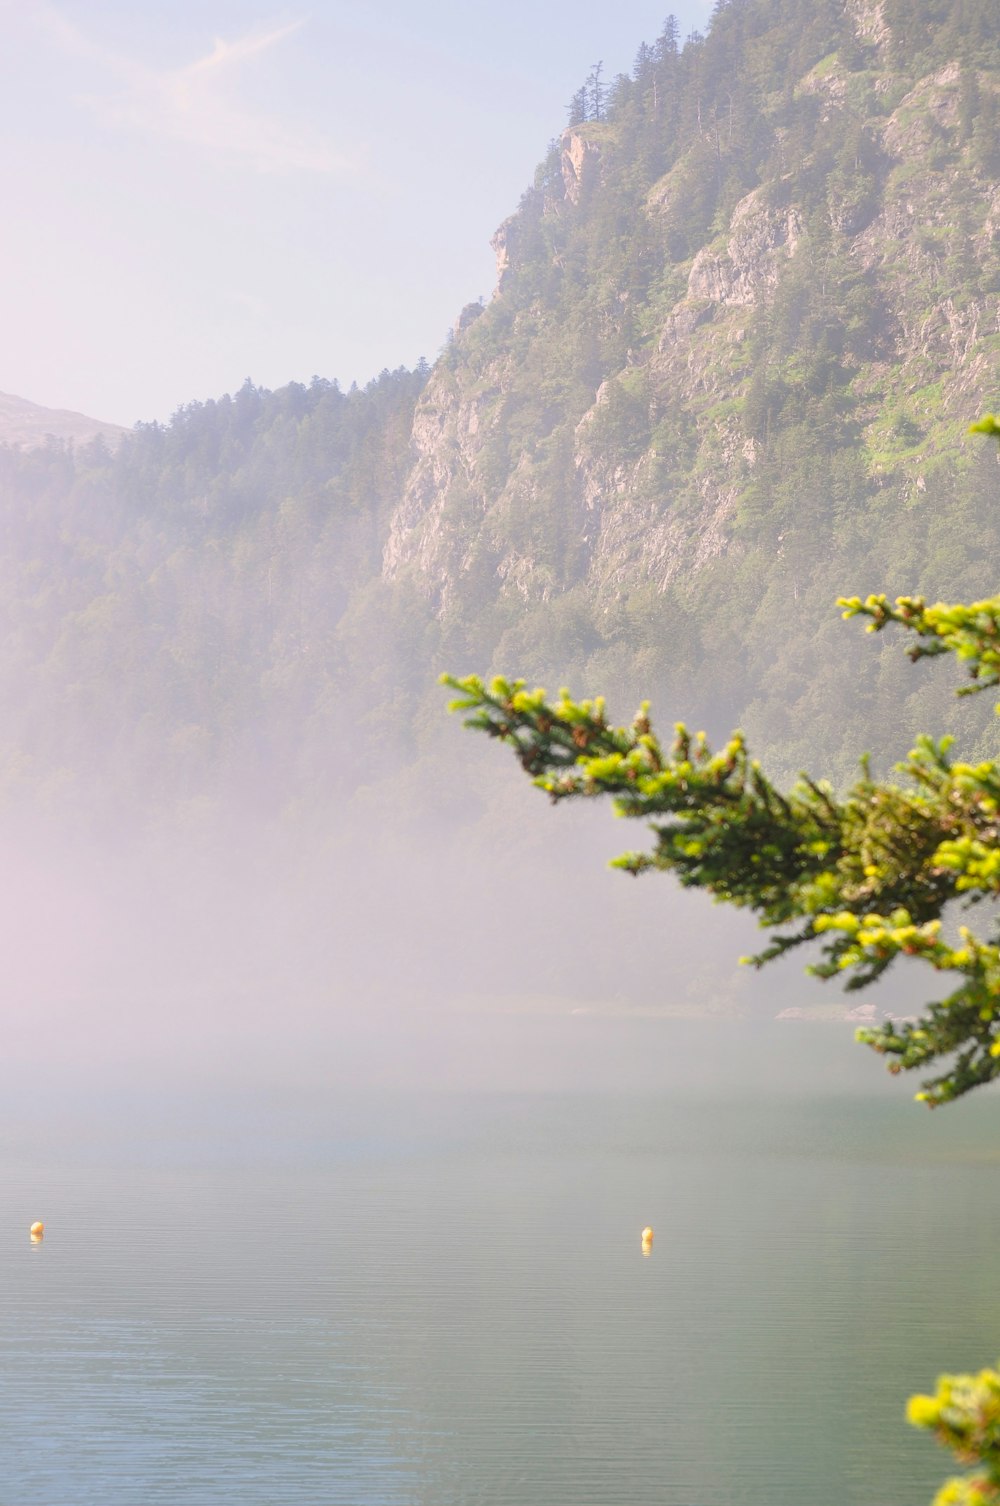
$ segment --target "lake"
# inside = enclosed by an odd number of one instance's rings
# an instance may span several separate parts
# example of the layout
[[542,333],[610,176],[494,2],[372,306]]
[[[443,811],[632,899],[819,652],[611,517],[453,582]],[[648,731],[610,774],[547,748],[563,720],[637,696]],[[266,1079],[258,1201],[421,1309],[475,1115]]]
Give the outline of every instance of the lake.
[[[789,1027],[787,1069],[758,1086],[679,1071],[662,1092],[434,1092],[272,1089],[175,1084],[147,1094],[115,1090],[43,1111],[24,1083],[7,1083],[0,1153],[0,1501],[59,1506],[237,1503],[241,1506],[653,1506],[920,1506],[948,1471],[949,1458],[902,1422],[906,1395],[931,1386],[938,1370],[990,1364],[1000,1351],[1000,1103],[992,1095],[930,1115],[909,1103],[839,1028],[832,1051],[852,1064],[817,1087],[806,1069],[820,1026]],[[31,1245],[28,1224],[45,1219],[44,1242]],[[656,1229],[651,1255],[641,1254],[640,1229]]]

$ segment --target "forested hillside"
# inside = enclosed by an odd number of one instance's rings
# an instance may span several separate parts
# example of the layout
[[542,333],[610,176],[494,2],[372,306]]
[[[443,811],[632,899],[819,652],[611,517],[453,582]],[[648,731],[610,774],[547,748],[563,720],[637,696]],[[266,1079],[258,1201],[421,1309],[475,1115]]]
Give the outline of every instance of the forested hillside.
[[669,715],[692,717],[720,732],[736,721],[794,771],[820,746],[843,774],[863,747],[899,747],[916,727],[947,714],[945,686],[926,689],[846,634],[831,606],[840,590],[907,589],[972,596],[996,588],[998,470],[993,456],[965,437],[966,423],[994,400],[998,379],[1000,13],[989,3],[736,2],[716,7],[710,35],[680,48],[672,25],[604,95],[593,77],[572,105],[576,121],[551,150],[518,212],[498,233],[499,294],[438,364],[416,413],[417,460],[386,551],[390,576],[418,582],[444,626],[452,666],[470,662],[551,682],[555,673],[632,701],[646,688]]
[[[166,426],[141,426],[112,453],[102,445],[0,451],[2,786],[6,806],[97,829],[127,809],[140,824],[239,805],[269,820],[325,820],[336,803],[373,784],[392,808],[444,800],[445,766],[474,758],[442,715],[438,670],[496,670],[608,692],[621,716],[648,693],[666,720],[679,715],[716,733],[738,723],[788,771],[825,747],[830,769],[845,775],[861,750],[896,753],[919,726],[941,728],[953,716],[948,689],[840,624],[833,602],[840,591],[905,590],[966,597],[997,589],[1000,475],[993,453],[965,436],[966,424],[996,401],[1000,360],[1000,10],[989,0],[732,0],[716,6],[708,36],[681,39],[673,22],[639,50],[630,76],[586,81],[517,211],[496,234],[500,286],[486,307],[469,306],[433,369],[386,373],[361,392],[322,382],[189,405]],[[971,737],[991,735],[983,709]]]
[[347,732],[393,701],[391,674],[412,685],[426,668],[419,643],[388,599],[373,609],[368,596],[379,577],[383,539],[406,476],[414,404],[427,374],[399,370],[345,394],[326,380],[266,393],[248,382],[234,397],[188,405],[166,426],[140,425],[112,455],[100,440],[76,451],[54,443],[33,451],[0,450],[3,608],[4,770],[8,801],[40,803],[43,812],[74,825],[130,816],[142,820],[198,801],[205,812],[233,803],[268,819],[306,799],[325,806],[381,765],[397,766],[409,729],[385,716],[354,765],[346,761]]

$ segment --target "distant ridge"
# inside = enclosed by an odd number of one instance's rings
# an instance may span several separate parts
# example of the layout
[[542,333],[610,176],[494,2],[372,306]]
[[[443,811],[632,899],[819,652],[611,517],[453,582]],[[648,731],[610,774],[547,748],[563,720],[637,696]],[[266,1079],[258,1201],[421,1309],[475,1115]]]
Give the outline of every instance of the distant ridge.
[[100,436],[111,448],[115,447],[127,430],[122,426],[97,420],[69,410],[54,410],[38,405],[16,396],[0,393],[0,443],[31,449],[43,446],[48,437],[83,445]]

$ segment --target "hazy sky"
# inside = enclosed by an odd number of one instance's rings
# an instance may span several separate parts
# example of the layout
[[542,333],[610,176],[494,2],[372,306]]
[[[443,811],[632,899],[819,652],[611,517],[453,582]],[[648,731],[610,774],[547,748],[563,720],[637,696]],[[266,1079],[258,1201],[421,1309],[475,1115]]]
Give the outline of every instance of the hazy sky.
[[630,0],[612,9],[596,0],[509,0],[489,7],[462,0],[315,0],[300,6],[272,0],[1,0],[0,98],[2,195],[0,391],[124,423],[167,416],[182,402],[234,389],[248,376],[269,387],[316,374],[363,382],[382,368],[434,357],[461,306],[494,288],[490,234],[517,203],[549,141],[565,124],[567,101],[598,58],[609,74],[629,69],[639,42],[654,39],[672,8],[685,33],[707,23],[709,0]]

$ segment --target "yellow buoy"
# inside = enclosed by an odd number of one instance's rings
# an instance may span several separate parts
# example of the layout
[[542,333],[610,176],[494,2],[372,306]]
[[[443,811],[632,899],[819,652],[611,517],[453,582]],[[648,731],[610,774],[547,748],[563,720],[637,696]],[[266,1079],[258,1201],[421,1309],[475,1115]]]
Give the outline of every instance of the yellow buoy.
[[44,1223],[37,1221],[30,1226],[30,1234],[33,1239],[40,1239],[44,1234]]
[[654,1238],[654,1232],[651,1226],[647,1226],[642,1230],[641,1239],[643,1244],[651,1244]]

